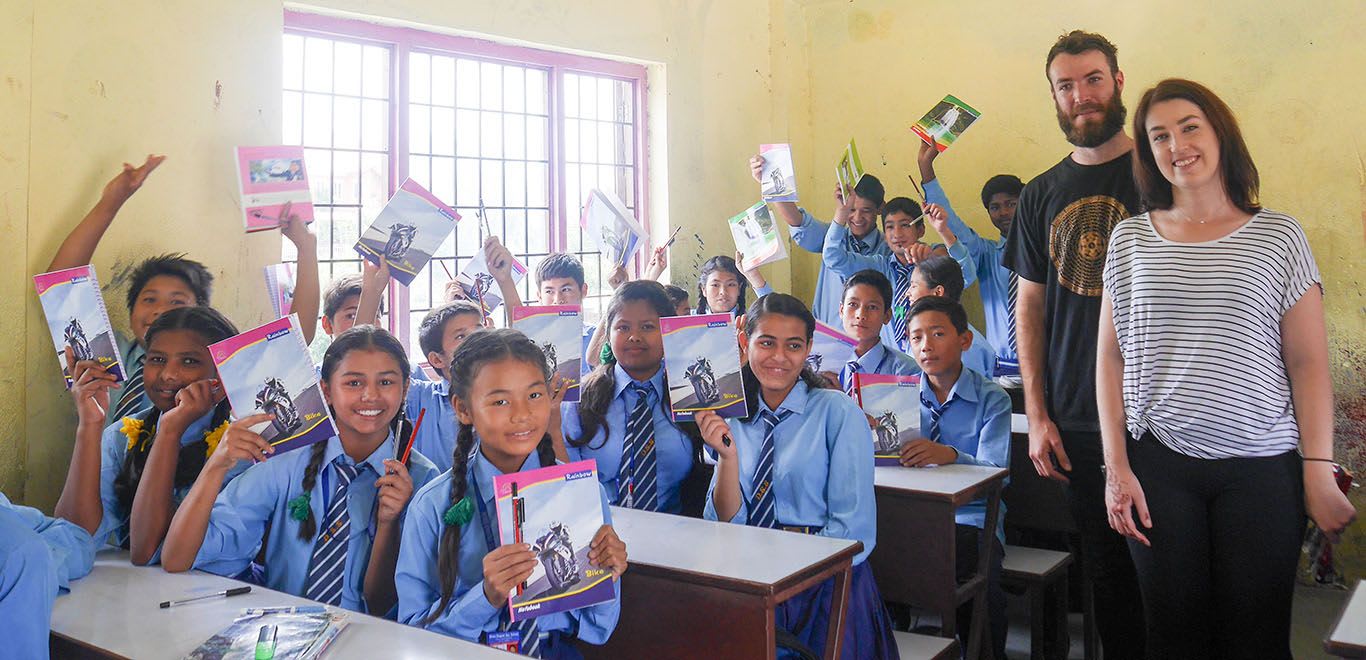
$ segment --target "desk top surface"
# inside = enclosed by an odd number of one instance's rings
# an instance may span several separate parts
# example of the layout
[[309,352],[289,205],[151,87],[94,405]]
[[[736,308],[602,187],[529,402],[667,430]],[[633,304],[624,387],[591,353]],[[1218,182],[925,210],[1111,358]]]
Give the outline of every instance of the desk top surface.
[[613,526],[626,545],[630,563],[688,572],[716,578],[776,587],[788,579],[816,567],[853,557],[862,546],[857,541],[804,534],[613,507]]
[[888,490],[949,500],[962,499],[978,488],[992,481],[1004,479],[1008,469],[970,465],[952,464],[925,468],[910,468],[898,466],[877,466],[874,470],[875,486],[880,490]]
[[[72,591],[56,600],[51,622],[52,633],[118,655],[133,658],[182,658],[228,625],[245,609],[278,606],[317,605],[312,601],[253,585],[249,594],[227,598],[216,598],[160,610],[161,601],[187,598],[241,586],[241,582],[201,572],[170,574],[158,567],[131,566],[127,551],[109,549],[99,552],[92,574],[71,583]],[[359,613],[346,611],[348,625],[327,652],[326,658],[486,658],[493,660],[509,657],[505,652]]]
[[1363,582],[1359,580],[1353,589],[1336,623],[1325,642],[1326,649],[1335,653],[1347,652],[1355,656],[1366,655],[1366,588],[1363,588]]

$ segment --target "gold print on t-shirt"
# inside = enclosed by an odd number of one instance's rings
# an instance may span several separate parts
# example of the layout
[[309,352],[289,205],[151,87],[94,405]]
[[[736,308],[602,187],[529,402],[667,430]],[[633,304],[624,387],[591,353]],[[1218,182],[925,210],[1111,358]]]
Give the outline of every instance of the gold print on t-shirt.
[[1057,272],[1060,284],[1076,294],[1091,297],[1100,297],[1103,288],[1102,277],[1109,236],[1117,223],[1128,216],[1125,205],[1110,196],[1098,195],[1079,199],[1071,203],[1055,216],[1050,227],[1049,251],[1051,260]]

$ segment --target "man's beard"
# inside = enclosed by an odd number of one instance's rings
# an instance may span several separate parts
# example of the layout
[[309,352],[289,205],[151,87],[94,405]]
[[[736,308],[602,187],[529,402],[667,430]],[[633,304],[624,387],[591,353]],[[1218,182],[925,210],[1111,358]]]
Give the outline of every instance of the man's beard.
[[1069,143],[1081,148],[1094,148],[1103,144],[1123,129],[1127,113],[1122,101],[1120,91],[1117,86],[1109,103],[1103,106],[1091,104],[1074,108],[1077,113],[1100,109],[1103,114],[1100,122],[1086,122],[1080,125],[1075,124],[1072,117],[1059,107],[1055,100],[1055,110],[1059,126]]

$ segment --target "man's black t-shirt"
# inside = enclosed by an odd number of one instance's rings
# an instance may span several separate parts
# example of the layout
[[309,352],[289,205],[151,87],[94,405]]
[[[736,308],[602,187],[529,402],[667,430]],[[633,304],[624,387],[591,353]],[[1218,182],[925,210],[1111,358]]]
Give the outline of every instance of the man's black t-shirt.
[[1099,431],[1095,384],[1096,354],[1103,271],[1110,234],[1118,222],[1141,212],[1139,196],[1132,177],[1130,152],[1103,164],[1091,166],[1077,164],[1070,156],[1029,182],[1022,192],[1004,258],[1005,264],[1025,280],[1045,284],[1044,333],[1045,387],[1049,414],[1061,431]]

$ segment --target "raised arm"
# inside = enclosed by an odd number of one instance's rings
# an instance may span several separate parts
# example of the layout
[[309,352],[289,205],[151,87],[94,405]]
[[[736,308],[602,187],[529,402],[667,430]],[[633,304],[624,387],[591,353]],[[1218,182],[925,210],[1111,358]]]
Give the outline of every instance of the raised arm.
[[510,250],[506,248],[497,236],[490,236],[485,241],[484,245],[486,262],[490,272],[500,289],[500,293],[503,299],[509,325],[514,310],[523,306],[521,294],[517,289],[511,274],[513,264],[515,259]]
[[124,203],[140,188],[147,178],[167,157],[149,155],[143,165],[135,168],[129,163],[124,163],[122,171],[107,183],[98,202],[68,235],[58,249],[48,267],[48,272],[90,264],[100,241]]
[[[100,490],[103,455],[102,439],[106,412],[110,403],[110,388],[114,386],[114,377],[93,360],[76,362],[72,350],[67,348],[68,371],[74,379],[71,395],[78,413],[78,422],[75,443],[65,482],[54,514],[81,527],[91,534],[95,534],[101,525],[103,512]],[[104,539],[96,539],[96,543],[102,543]]]
[[[776,210],[778,214],[790,227],[797,228],[802,227],[804,221],[802,212],[794,202],[781,201],[769,203],[770,207]],[[752,176],[757,182],[762,182],[762,170],[765,160],[762,156],[756,154],[750,158],[749,163]]]
[[363,261],[362,288],[357,307],[355,325],[378,325],[378,317],[382,299],[390,278],[390,268],[385,258],[381,257],[381,265],[376,265],[367,260]]
[[282,219],[280,227],[282,235],[295,245],[297,256],[296,279],[292,304],[292,311],[297,314],[305,343],[310,345],[315,336],[319,315],[321,295],[316,236],[297,214],[290,213],[288,203],[281,213]]
[[918,157],[918,161],[927,204],[934,204],[943,208],[946,214],[949,228],[964,245],[975,260],[986,248],[986,242],[955,213],[940,182],[936,178],[933,162],[939,153],[938,149],[931,145],[922,141]]

